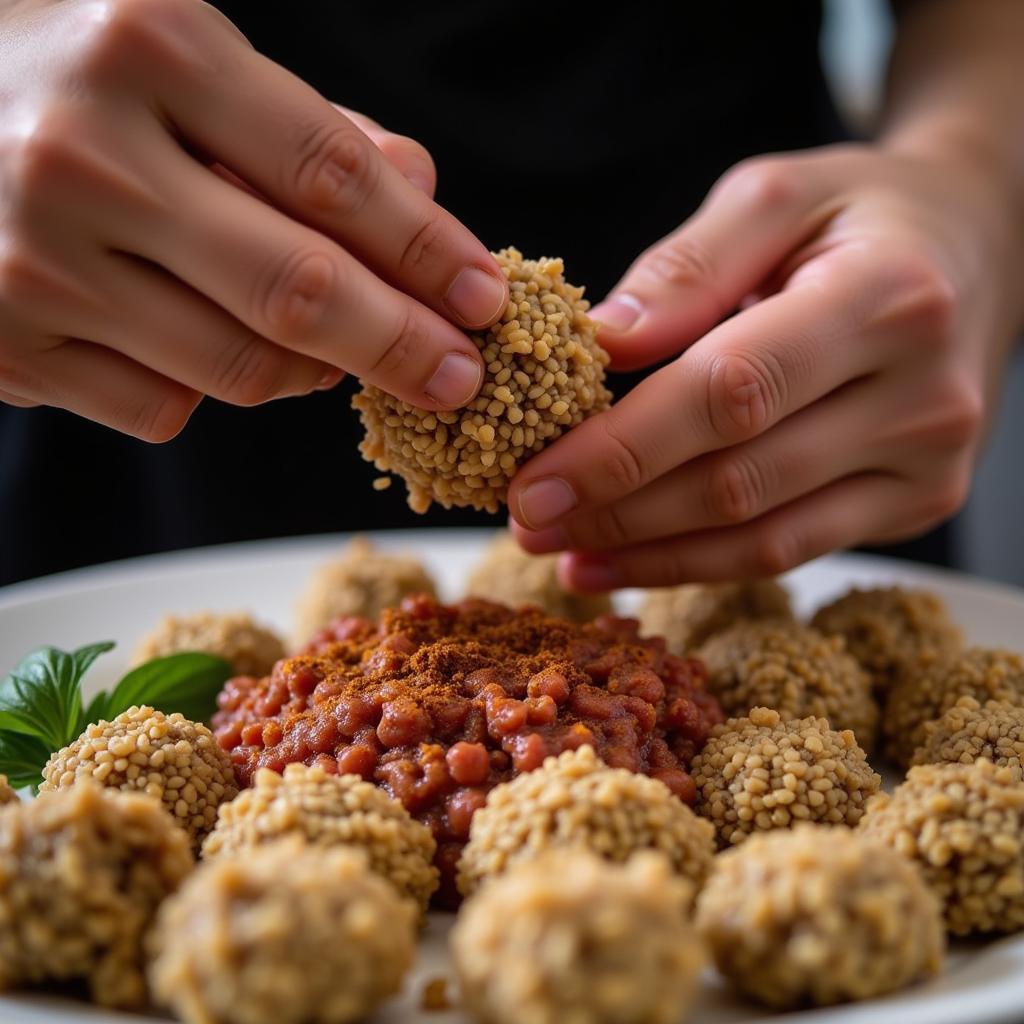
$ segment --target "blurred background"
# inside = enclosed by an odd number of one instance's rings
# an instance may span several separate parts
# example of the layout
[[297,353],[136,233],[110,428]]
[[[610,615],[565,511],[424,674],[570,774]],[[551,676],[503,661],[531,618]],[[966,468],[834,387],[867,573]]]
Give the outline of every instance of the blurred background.
[[[1024,475],[1021,471],[1021,444],[1024,439],[1024,347],[1019,347],[1006,378],[1004,398],[968,504],[954,522],[955,562],[964,571],[1024,586],[1024,543],[1020,537],[1021,510],[1024,505]],[[828,77],[837,102],[851,126],[869,132],[874,124],[892,31],[889,7],[883,0],[826,0],[826,17],[822,40],[822,51]]]

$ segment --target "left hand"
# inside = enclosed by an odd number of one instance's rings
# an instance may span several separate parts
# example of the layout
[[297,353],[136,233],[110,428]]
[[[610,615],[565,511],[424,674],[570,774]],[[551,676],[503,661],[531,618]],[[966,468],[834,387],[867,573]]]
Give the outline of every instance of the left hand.
[[918,534],[955,513],[967,496],[974,462],[1021,312],[1019,229],[982,168],[946,154],[896,153],[877,147],[845,146],[747,161],[726,174],[691,220],[640,256],[606,302],[592,311],[616,368],[630,369],[683,353],[644,381],[610,410],[585,422],[528,463],[513,481],[508,498],[517,538],[529,552],[569,551],[560,565],[563,582],[577,590],[593,590],[775,575],[830,550],[867,542],[890,542]]

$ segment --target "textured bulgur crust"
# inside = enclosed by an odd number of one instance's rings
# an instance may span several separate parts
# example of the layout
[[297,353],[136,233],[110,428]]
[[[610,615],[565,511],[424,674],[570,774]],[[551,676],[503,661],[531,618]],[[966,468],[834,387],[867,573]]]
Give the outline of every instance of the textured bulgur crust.
[[940,660],[920,671],[908,672],[891,691],[882,721],[882,727],[887,739],[887,754],[897,764],[906,766],[925,739],[927,723],[941,716],[963,696],[970,696],[979,701],[998,700],[1024,707],[1024,656],[1007,650],[972,647],[952,658]]
[[436,596],[435,583],[421,562],[413,556],[381,551],[366,537],[355,537],[339,557],[325,562],[314,570],[296,605],[296,639],[299,646],[306,643],[314,634],[339,616],[357,616],[374,619],[386,608],[397,607],[406,595],[420,593]]
[[557,555],[531,555],[521,549],[510,533],[502,531],[486,549],[481,559],[472,570],[468,580],[467,595],[500,602],[516,607],[526,604],[537,605],[551,616],[585,622],[612,610],[611,600],[607,594],[573,594],[562,587],[557,578]]
[[43,793],[34,801],[9,805],[0,810],[0,990],[41,985],[58,981],[85,980],[94,1002],[111,1007],[140,1007],[146,1000],[141,944],[160,902],[178,886],[194,865],[187,837],[155,799],[102,788],[86,778],[67,791]]
[[12,803],[18,802],[18,797],[16,793],[9,783],[6,775],[0,774],[0,806]]
[[282,776],[265,768],[256,773],[253,786],[242,791],[235,800],[222,806],[216,826],[203,846],[204,859],[244,851],[290,835],[300,835],[307,843],[320,847],[354,847],[365,853],[369,867],[392,884],[403,895],[415,900],[424,911],[438,884],[438,873],[432,862],[436,845],[428,827],[413,820],[404,807],[377,787],[353,775],[329,775],[322,770],[296,763],[287,765]]
[[792,1008],[869,998],[898,989],[920,977],[939,971],[945,946],[940,906],[914,865],[885,846],[848,829],[806,826],[791,831],[761,834],[716,859],[715,868],[698,901],[697,925],[720,970],[737,989],[775,1008]]
[[876,695],[881,701],[908,667],[949,656],[959,650],[963,643],[962,632],[950,618],[945,603],[938,595],[923,590],[908,590],[894,586],[864,590],[856,588],[817,611],[810,624],[825,634],[839,634],[846,639],[848,649],[872,677]]
[[727,715],[741,716],[758,706],[773,708],[786,718],[825,717],[835,730],[851,729],[862,747],[870,750],[874,743],[879,711],[872,694],[871,680],[845,648],[844,640],[838,636],[826,637],[813,628],[794,623],[767,621],[742,621],[712,637],[696,652],[709,671],[709,686]]
[[204,652],[221,657],[228,661],[237,675],[259,677],[268,674],[276,661],[284,657],[286,653],[282,640],[276,633],[254,621],[247,612],[216,613],[201,611],[186,615],[166,615],[150,634],[143,638],[133,655],[133,664],[137,665],[157,657],[188,651]]
[[188,1024],[337,1024],[360,1020],[399,989],[415,953],[415,906],[367,868],[363,855],[348,849],[313,849],[295,838],[247,851],[244,857],[228,857],[200,866],[177,895],[163,905],[150,944],[153,957],[149,975],[155,996]]
[[671,652],[682,655],[701,645],[711,637],[740,621],[763,619],[792,620],[793,616],[788,592],[774,580],[767,579],[715,584],[688,584],[676,587],[651,589],[648,593],[639,613],[643,634],[664,636]]
[[697,978],[705,957],[686,913],[691,897],[688,884],[673,875],[665,858],[653,853],[636,854],[626,865],[611,864],[583,850],[549,851],[538,859],[523,861],[468,899],[451,934],[451,948],[466,1007],[484,1024],[680,1024],[693,1001]]
[[547,850],[581,847],[614,862],[624,861],[638,851],[652,849],[664,854],[674,870],[699,888],[709,870],[713,855],[713,830],[657,780],[625,770],[605,767],[589,745],[547,759],[541,767],[493,788],[485,805],[473,816],[468,843],[458,865],[458,890],[466,896],[487,880]]
[[713,823],[720,849],[741,843],[756,831],[787,829],[802,821],[854,825],[862,818],[867,799],[879,791],[881,777],[871,769],[851,730],[833,731],[824,718],[783,719],[776,710],[755,707],[746,718],[731,719],[716,727],[702,752],[695,758],[692,769],[697,786],[697,811]]
[[145,706],[131,708],[109,722],[91,723],[77,740],[51,756],[44,768],[40,791],[67,789],[85,777],[109,788],[144,794],[161,801],[177,823],[189,834],[195,853],[215,823],[218,806],[235,798],[238,792],[230,759],[205,725],[187,720],[179,713],[168,715]]
[[923,743],[916,749],[912,764],[943,763],[973,764],[979,757],[990,760],[998,767],[1008,767],[1020,775],[1024,764],[1024,705],[1018,706],[1005,701],[988,701],[983,705],[971,697],[962,697],[939,718],[925,724]]
[[910,768],[906,780],[891,794],[881,794],[872,801],[859,828],[866,835],[882,841],[917,862],[927,882],[943,904],[948,931],[957,934],[1018,931],[1024,927],[1024,790],[1018,774],[1008,767],[998,768],[984,759],[972,765],[923,765]]
[[561,259],[527,260],[512,247],[495,255],[509,282],[510,301],[499,320],[486,332],[469,335],[480,350],[486,367],[482,389],[470,406],[449,412],[431,412],[414,407],[368,384],[353,399],[367,434],[359,449],[379,470],[399,474],[407,484],[411,509],[424,513],[435,500],[446,508],[467,506],[494,512],[504,503],[508,484],[520,465],[584,418],[609,407],[611,396],[603,384],[608,357],[595,340],[596,326],[585,313],[590,304],[582,298],[583,289],[566,284]]

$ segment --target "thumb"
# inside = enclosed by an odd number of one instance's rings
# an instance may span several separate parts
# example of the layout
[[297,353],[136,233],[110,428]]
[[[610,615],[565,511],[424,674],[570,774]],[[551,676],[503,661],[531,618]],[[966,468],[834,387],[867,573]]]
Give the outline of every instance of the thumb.
[[821,225],[828,189],[819,168],[800,156],[761,158],[738,165],[718,182],[696,213],[682,226],[641,254],[605,300],[591,309],[590,316],[599,323],[598,341],[611,354],[613,369],[627,370],[645,366],[679,353],[730,314],[777,266]]

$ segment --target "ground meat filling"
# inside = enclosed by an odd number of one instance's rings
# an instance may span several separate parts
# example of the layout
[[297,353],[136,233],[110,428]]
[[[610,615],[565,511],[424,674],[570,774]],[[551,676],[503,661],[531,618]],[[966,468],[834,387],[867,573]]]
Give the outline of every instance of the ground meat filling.
[[364,619],[341,619],[309,653],[280,662],[270,677],[231,679],[221,694],[214,726],[219,742],[231,755],[240,784],[248,785],[257,768],[281,770],[292,761],[320,765],[328,772],[354,773],[377,783],[434,831],[443,880],[450,882],[474,813],[493,786],[541,765],[545,758],[589,743],[607,766],[629,769],[661,780],[681,799],[692,803],[696,791],[687,767],[722,714],[706,688],[700,663],[668,655],[661,641],[638,638],[636,622],[607,616],[583,625],[546,617],[539,609],[516,610],[474,599],[449,607],[418,595],[404,600],[400,608],[383,612],[378,625]]

